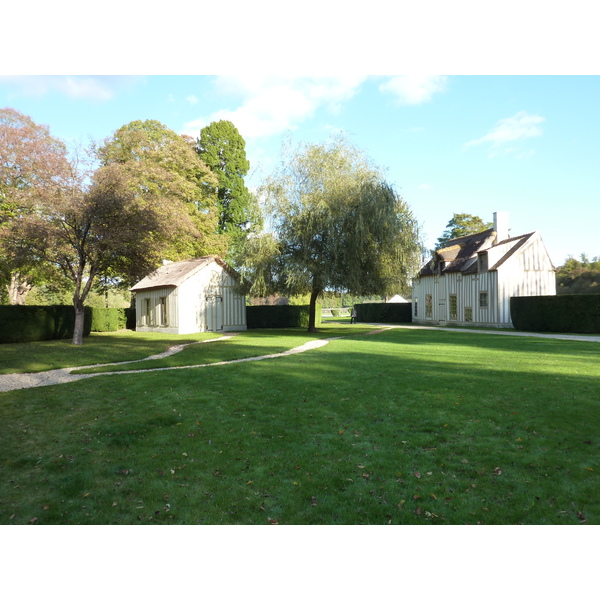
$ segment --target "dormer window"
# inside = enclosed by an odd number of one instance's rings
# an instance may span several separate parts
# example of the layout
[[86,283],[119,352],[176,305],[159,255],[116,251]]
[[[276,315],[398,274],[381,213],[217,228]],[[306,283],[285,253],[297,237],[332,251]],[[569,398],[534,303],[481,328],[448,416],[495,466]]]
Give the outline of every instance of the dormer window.
[[478,272],[484,272],[488,270],[488,256],[487,252],[483,252],[478,254]]
[[443,274],[443,271],[445,267],[445,263],[446,264],[444,260],[440,260],[438,264],[438,274],[441,275]]

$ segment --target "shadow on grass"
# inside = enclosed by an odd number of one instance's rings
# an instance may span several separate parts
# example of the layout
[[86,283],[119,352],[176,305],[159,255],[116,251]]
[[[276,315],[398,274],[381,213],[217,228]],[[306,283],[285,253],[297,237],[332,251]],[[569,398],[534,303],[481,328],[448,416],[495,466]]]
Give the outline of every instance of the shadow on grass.
[[[451,341],[446,333],[397,331],[334,341],[321,349],[294,356],[201,369],[107,376],[62,386],[6,393],[0,408],[0,446],[3,455],[0,523],[81,523],[287,523],[326,524],[600,523],[598,487],[599,411],[597,392],[600,358],[581,352],[584,344],[562,342],[563,352],[521,350],[522,339],[458,334]],[[564,355],[582,363],[578,373],[573,364],[561,374],[554,367]]]

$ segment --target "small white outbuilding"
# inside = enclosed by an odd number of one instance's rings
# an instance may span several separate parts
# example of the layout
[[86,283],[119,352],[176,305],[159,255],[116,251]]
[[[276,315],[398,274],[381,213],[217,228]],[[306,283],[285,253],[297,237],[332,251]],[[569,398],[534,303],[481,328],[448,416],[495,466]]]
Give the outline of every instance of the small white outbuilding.
[[131,291],[135,293],[136,309],[136,331],[184,334],[213,331],[218,332],[241,330],[246,330],[246,316],[245,297],[236,292],[236,287],[239,277],[235,270],[217,256],[205,256],[184,261],[165,264],[132,287]]

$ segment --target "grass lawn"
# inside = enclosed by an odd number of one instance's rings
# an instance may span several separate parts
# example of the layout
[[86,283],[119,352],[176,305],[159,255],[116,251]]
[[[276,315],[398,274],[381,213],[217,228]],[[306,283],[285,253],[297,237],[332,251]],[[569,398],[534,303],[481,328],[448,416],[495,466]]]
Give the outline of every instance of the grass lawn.
[[[279,351],[319,337],[348,336],[306,353],[280,358],[204,368],[102,376],[70,384],[0,393],[0,524],[510,524],[600,524],[600,346],[596,343],[438,331],[398,329],[364,336],[369,327],[325,323],[317,337],[298,330],[248,331],[228,341],[195,345],[168,359],[180,364],[202,364]],[[131,359],[158,353],[182,337],[160,340],[139,334],[92,336],[77,353],[45,357],[38,344],[23,345],[21,353],[8,349],[9,369],[30,369]],[[94,353],[93,361],[82,358],[84,352]]]

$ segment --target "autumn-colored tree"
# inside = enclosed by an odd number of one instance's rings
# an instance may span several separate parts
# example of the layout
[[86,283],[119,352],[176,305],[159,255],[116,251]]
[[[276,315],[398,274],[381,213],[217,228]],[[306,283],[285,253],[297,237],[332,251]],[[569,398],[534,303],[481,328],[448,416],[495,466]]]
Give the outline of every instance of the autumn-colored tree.
[[145,121],[134,121],[122,127],[97,151],[103,165],[116,164],[144,164],[149,174],[145,176],[143,170],[138,172],[140,185],[148,187],[144,179],[159,176],[164,193],[175,202],[181,202],[187,207],[188,213],[199,233],[190,246],[191,240],[175,240],[166,259],[175,260],[210,254],[225,256],[228,247],[229,237],[219,231],[219,215],[217,195],[218,178],[195,151],[195,142],[191,137],[179,135],[158,121],[147,120]]
[[70,168],[66,148],[63,142],[50,135],[48,127],[36,124],[31,118],[12,108],[0,109],[0,279],[6,288],[9,304],[24,304],[26,296],[36,282],[52,279],[54,270],[52,266],[24,260],[22,254],[14,252],[2,242],[10,222],[27,214],[38,204],[50,201],[58,195],[64,187],[69,176]]
[[329,143],[305,145],[289,149],[275,173],[266,181],[262,189],[273,232],[249,239],[246,262],[242,271],[252,283],[248,293],[259,295],[271,292],[280,292],[293,295],[310,293],[309,331],[315,331],[316,300],[327,290],[363,295],[399,293],[417,271],[421,250],[418,226],[409,208],[362,152],[354,147],[344,137],[335,137]]
[[[55,193],[30,199],[29,209],[7,223],[4,242],[15,257],[24,262],[57,265],[74,286],[73,300],[75,313],[74,345],[83,342],[84,303],[97,278],[101,276],[121,277],[125,282],[132,283],[155,269],[163,258],[174,258],[207,248],[207,240],[218,235],[213,230],[201,231],[202,215],[211,215],[210,202],[201,186],[202,173],[210,176],[189,144],[174,134],[168,133],[161,138],[164,143],[150,143],[148,136],[137,136],[137,146],[115,143],[117,134],[96,151],[102,162],[100,168],[89,170],[83,167],[85,161],[71,161],[69,175]],[[124,135],[125,142],[132,138]]]

